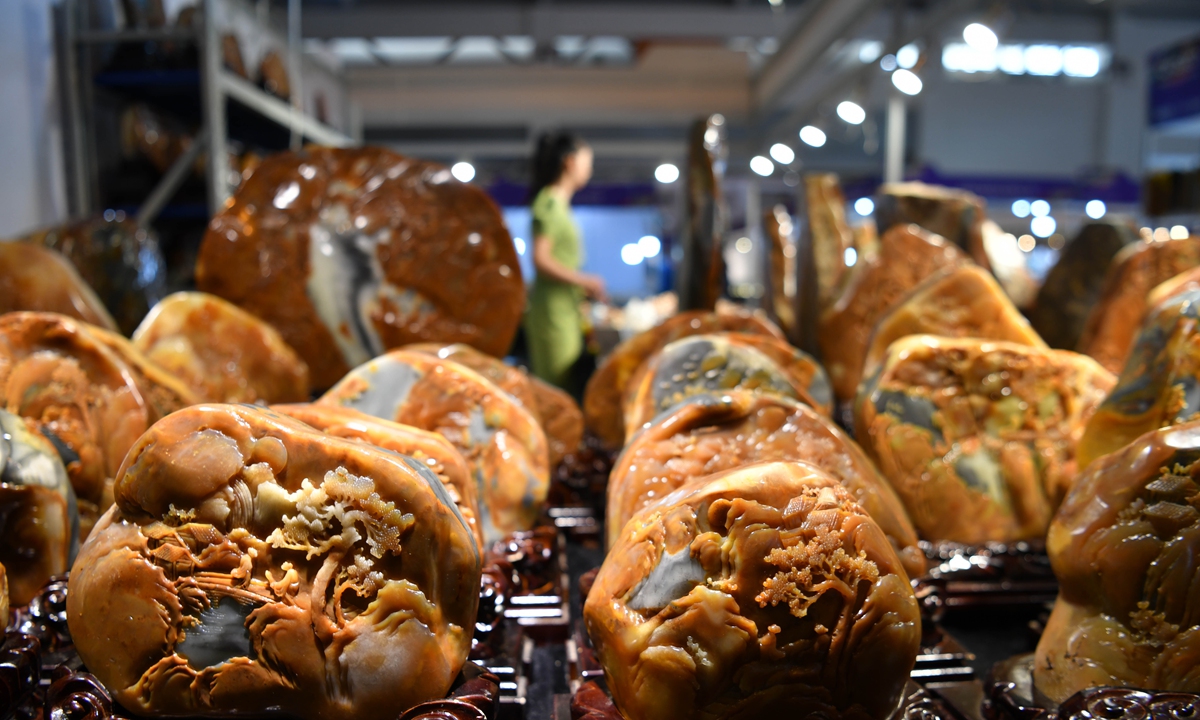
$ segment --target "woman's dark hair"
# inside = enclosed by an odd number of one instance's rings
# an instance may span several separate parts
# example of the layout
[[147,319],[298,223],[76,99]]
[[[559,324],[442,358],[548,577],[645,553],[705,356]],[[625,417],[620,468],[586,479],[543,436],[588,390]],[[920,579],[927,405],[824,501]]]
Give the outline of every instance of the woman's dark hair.
[[572,133],[560,131],[544,132],[538,139],[532,166],[532,181],[528,200],[531,204],[543,189],[559,180],[562,174],[565,161],[569,156],[587,145],[582,138]]

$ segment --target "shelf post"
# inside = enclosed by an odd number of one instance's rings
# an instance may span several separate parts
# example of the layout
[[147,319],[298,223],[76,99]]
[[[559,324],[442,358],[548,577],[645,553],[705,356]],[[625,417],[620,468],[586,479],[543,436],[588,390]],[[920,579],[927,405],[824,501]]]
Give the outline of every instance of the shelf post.
[[222,79],[222,63],[221,40],[216,14],[218,0],[203,0],[201,51],[201,82],[204,123],[208,136],[208,156],[207,171],[209,212],[215,214],[221,210],[229,196],[227,151],[226,100]]

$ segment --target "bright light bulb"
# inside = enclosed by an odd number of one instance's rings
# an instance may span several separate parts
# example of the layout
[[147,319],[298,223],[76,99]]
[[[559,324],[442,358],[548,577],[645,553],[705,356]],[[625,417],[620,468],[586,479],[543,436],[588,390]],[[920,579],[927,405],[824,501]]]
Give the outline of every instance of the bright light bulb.
[[806,144],[812,147],[821,147],[826,144],[827,138],[825,132],[815,126],[809,125],[805,125],[799,132],[800,139]]
[[774,171],[774,163],[769,159],[763,156],[754,156],[750,162],[750,167],[752,171],[761,176],[766,177],[770,176]]
[[1026,234],[1021,236],[1017,243],[1018,248],[1027,253],[1032,251],[1036,246],[1036,240],[1030,235]]
[[621,258],[624,263],[631,266],[635,266],[641,263],[644,258],[642,251],[638,244],[634,243],[630,243],[623,246],[620,252]]
[[451,169],[451,174],[459,181],[465,183],[469,182],[475,177],[476,173],[474,166],[470,163],[465,161],[461,161],[453,165]]
[[844,263],[846,267],[852,267],[856,265],[858,255],[856,249],[852,247],[844,249]]
[[680,172],[676,165],[669,163],[662,163],[655,170],[655,178],[659,183],[668,184],[675,182],[679,178]]
[[1031,212],[1031,205],[1029,201],[1024,199],[1019,199],[1014,201],[1011,208],[1014,216],[1018,218],[1025,218],[1029,216]]
[[518,254],[522,256],[525,254],[527,248],[526,243],[524,239],[519,237],[514,237],[513,239],[514,245]]
[[909,44],[900,48],[896,54],[896,62],[899,67],[905,69],[910,69],[915,67],[920,58],[920,49],[914,44]]
[[1035,200],[1030,205],[1030,212],[1036,217],[1041,217],[1049,215],[1051,208],[1050,204],[1044,200]]
[[1053,234],[1057,228],[1057,224],[1054,218],[1047,215],[1035,217],[1031,222],[1031,230],[1033,234],[1040,238],[1048,238]]
[[1169,230],[1165,227],[1159,227],[1154,230],[1153,237],[1154,240],[1160,242],[1166,241],[1170,239]]
[[1063,73],[1071,77],[1090,78],[1095,77],[1100,73],[1101,59],[1099,52],[1096,48],[1073,46],[1064,48],[1063,55]]
[[769,152],[772,158],[780,164],[787,165],[791,164],[795,158],[795,153],[790,147],[782,143],[777,143],[772,145]]
[[860,105],[852,101],[847,100],[842,102],[837,106],[836,111],[839,117],[844,121],[853,125],[858,125],[863,123],[866,118],[866,112]]
[[854,204],[855,212],[864,217],[871,215],[875,209],[875,205],[872,199],[868,197],[861,197]]
[[658,256],[661,250],[661,241],[656,236],[647,235],[639,239],[637,245],[642,255],[646,258],[652,258]]
[[889,54],[883,57],[880,61],[880,66],[884,71],[889,72],[893,71],[899,66],[895,55]]
[[1030,45],[1025,48],[1025,64],[1028,74],[1038,76],[1053,76],[1061,74],[1063,70],[1063,51],[1061,47],[1052,45]]
[[1181,240],[1189,238],[1189,231],[1187,227],[1182,225],[1175,225],[1170,230],[1170,239]]
[[898,69],[892,75],[892,81],[894,86],[899,90],[907,95],[914,96],[920,93],[923,88],[923,83],[919,77],[911,71],[906,69]]
[[1106,204],[1101,200],[1095,199],[1088,202],[1085,206],[1085,213],[1089,218],[1097,220],[1103,218],[1107,211]]
[[978,23],[971,23],[963,30],[963,38],[972,48],[982,51],[994,51],[998,45],[998,38],[994,31],[985,25]]
[[735,249],[742,254],[747,254],[751,251],[753,244],[749,237],[740,237],[735,243]]

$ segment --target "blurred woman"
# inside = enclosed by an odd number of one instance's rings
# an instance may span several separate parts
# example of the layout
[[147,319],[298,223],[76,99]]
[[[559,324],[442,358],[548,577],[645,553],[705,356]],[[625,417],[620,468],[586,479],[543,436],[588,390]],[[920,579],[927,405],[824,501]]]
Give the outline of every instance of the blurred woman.
[[580,272],[585,257],[582,239],[570,207],[571,199],[591,179],[593,156],[591,148],[576,135],[555,132],[543,134],[539,140],[533,164],[533,181],[531,192],[533,259],[536,275],[526,312],[525,325],[532,369],[538,377],[577,394],[582,388],[572,387],[571,371],[583,352],[583,334],[580,304],[585,297],[603,302],[607,300],[604,282],[600,277]]

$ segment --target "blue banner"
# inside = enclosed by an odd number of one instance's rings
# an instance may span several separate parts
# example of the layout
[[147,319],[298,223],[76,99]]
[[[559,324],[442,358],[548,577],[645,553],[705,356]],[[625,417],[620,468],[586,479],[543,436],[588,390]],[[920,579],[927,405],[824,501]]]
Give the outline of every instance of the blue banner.
[[1149,63],[1150,75],[1149,119],[1152,126],[1164,125],[1173,121],[1200,115],[1200,37],[1151,54]]

